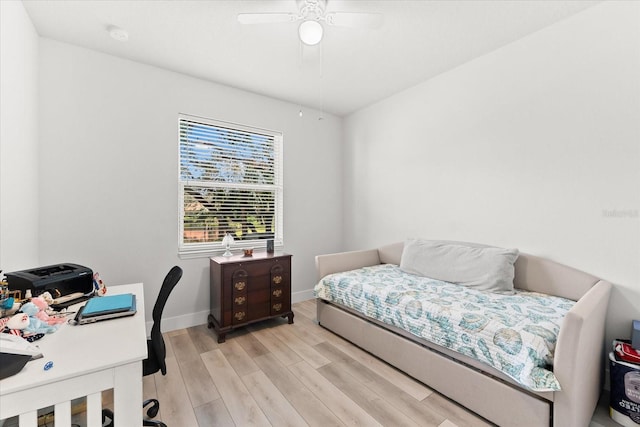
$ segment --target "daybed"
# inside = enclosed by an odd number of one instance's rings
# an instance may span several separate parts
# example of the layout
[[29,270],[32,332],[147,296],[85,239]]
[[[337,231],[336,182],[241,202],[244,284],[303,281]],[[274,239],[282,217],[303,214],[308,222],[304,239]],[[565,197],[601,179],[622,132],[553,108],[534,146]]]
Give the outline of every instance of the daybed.
[[[521,385],[502,372],[471,357],[435,344],[399,328],[365,316],[361,313],[337,303],[317,299],[317,319],[320,325],[341,336],[492,422],[502,426],[531,426],[588,427],[599,396],[603,377],[604,337],[605,319],[611,284],[588,274],[537,256],[520,253],[514,265],[515,273],[513,284],[516,289],[552,295],[576,301],[561,321],[553,355],[553,373],[562,390],[537,392]],[[400,265],[404,243],[397,243],[374,249],[316,256],[316,267],[320,279],[330,274],[383,264]]]

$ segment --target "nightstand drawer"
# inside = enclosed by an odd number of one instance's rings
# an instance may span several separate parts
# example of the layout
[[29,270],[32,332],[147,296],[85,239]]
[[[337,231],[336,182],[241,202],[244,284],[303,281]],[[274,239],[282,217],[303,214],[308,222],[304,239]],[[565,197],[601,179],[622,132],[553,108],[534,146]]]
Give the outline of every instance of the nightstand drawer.
[[238,269],[233,272],[232,277],[232,290],[233,294],[245,294],[245,296],[247,292],[248,280],[248,274],[246,270],[242,269]]

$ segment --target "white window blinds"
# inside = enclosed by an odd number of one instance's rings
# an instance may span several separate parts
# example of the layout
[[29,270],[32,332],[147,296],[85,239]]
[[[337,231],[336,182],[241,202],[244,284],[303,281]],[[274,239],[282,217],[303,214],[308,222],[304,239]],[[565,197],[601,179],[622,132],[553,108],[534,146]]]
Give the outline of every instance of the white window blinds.
[[222,248],[221,240],[228,231],[235,239],[234,247],[258,247],[266,245],[265,239],[274,239],[277,245],[281,245],[283,240],[282,221],[283,192],[282,183],[282,133],[276,132],[180,114],[179,119],[179,204],[180,208],[179,229],[179,253],[205,253]]

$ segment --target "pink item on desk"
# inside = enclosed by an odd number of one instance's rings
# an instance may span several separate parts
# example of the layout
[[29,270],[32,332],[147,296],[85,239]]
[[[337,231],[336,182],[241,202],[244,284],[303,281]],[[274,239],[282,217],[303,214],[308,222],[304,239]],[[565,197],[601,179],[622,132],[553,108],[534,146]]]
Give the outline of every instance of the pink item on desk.
[[46,312],[49,307],[48,303],[41,297],[36,297],[31,299],[32,303],[37,306],[40,311],[34,316],[50,325],[54,325],[66,322],[65,318],[51,316]]

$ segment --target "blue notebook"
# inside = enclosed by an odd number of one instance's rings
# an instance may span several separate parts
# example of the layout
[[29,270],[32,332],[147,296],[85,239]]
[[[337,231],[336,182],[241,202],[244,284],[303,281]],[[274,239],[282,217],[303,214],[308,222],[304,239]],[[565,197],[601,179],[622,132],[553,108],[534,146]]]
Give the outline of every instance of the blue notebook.
[[76,317],[76,321],[80,324],[91,323],[101,320],[133,315],[136,313],[136,299],[134,294],[129,293],[99,297],[93,297],[81,308]]

